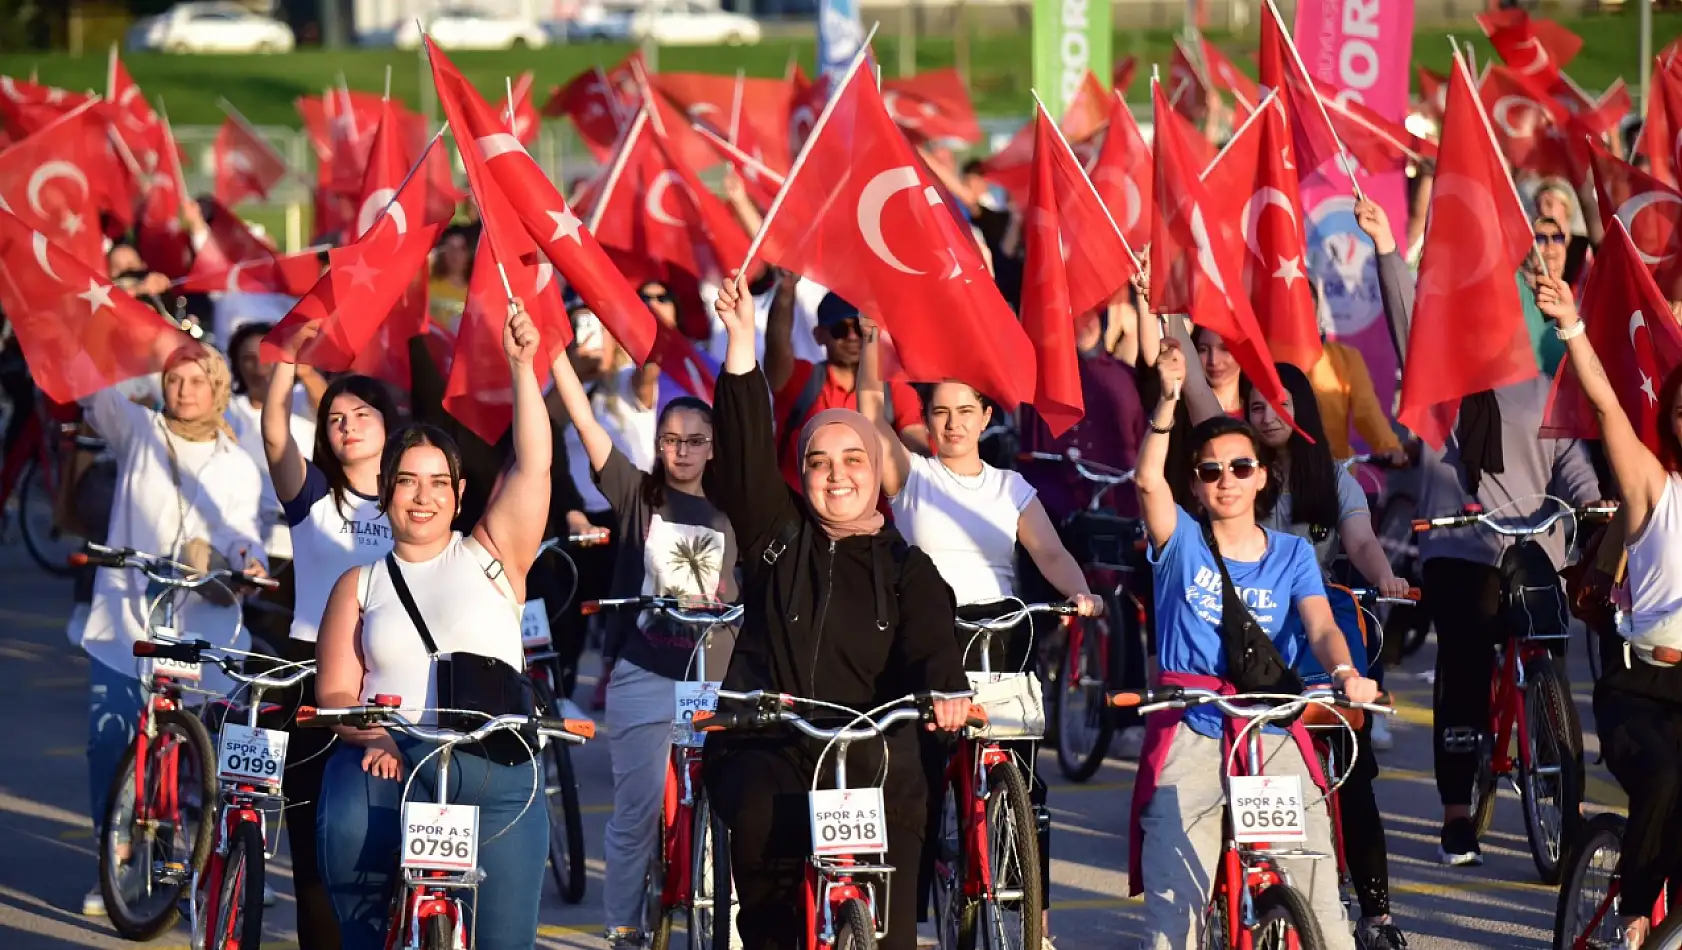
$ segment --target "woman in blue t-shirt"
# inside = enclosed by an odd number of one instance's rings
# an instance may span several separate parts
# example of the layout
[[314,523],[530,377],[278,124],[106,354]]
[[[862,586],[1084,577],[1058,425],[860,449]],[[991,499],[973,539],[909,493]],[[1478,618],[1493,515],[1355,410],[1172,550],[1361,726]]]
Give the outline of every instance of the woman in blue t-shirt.
[[[1352,700],[1375,701],[1378,687],[1352,667],[1347,644],[1331,612],[1312,547],[1302,537],[1265,530],[1256,521],[1258,495],[1271,490],[1265,450],[1249,424],[1223,415],[1197,424],[1188,440],[1193,476],[1191,494],[1223,557],[1238,594],[1289,665],[1310,650]],[[1146,946],[1167,950],[1196,945],[1223,836],[1223,717],[1213,706],[1151,716],[1134,799],[1134,847],[1130,876],[1135,893],[1145,893]],[[1164,472],[1175,409],[1187,368],[1178,341],[1166,340],[1157,364],[1163,388],[1141,448],[1136,480],[1154,571],[1159,679],[1163,685],[1218,687],[1227,670],[1221,633],[1222,581],[1217,556],[1205,539],[1200,518],[1176,505]],[[1300,859],[1281,862],[1316,911],[1328,949],[1351,950],[1353,944],[1341,904],[1336,863]],[[1308,762],[1291,736],[1269,732],[1262,741],[1268,774],[1300,776],[1306,799],[1313,791]],[[1307,809],[1305,850],[1331,854],[1333,846],[1329,817],[1324,809]]]

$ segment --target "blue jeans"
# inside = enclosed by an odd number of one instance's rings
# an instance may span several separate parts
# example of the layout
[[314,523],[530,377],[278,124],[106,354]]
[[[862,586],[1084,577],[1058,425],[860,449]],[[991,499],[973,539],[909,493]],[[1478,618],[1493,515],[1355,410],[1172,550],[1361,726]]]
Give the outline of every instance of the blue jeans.
[[108,795],[120,762],[137,734],[139,714],[144,697],[140,680],[111,668],[96,659],[89,658],[90,702],[87,749],[90,813],[97,834],[102,832],[108,806]]
[[[503,766],[477,756],[457,752],[452,761],[447,801],[453,804],[473,804],[479,806],[479,864],[486,876],[478,890],[475,950],[529,950],[535,945],[540,898],[549,837],[548,814],[541,784],[533,798],[533,765]],[[384,950],[391,889],[401,882],[397,863],[401,842],[400,810],[403,780],[376,779],[360,768],[365,748],[341,742],[326,765],[317,817],[319,869],[340,924],[343,950]],[[411,801],[436,801],[437,756],[422,766],[411,790]],[[397,735],[406,775],[435,746]]]

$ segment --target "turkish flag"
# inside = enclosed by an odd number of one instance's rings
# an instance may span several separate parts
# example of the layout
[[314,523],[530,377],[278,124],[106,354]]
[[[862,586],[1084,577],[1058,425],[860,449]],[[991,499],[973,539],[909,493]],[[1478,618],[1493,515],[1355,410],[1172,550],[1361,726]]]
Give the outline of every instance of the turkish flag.
[[91,107],[85,105],[55,121],[33,135],[0,152],[0,209],[19,215],[53,242],[86,266],[104,271],[104,253],[98,215],[102,184],[98,170],[104,163],[105,123]]
[[[648,76],[652,87],[684,113],[688,120],[706,126],[778,174],[786,173],[792,160],[788,135],[792,85],[787,79],[759,78],[698,73],[660,73]],[[709,158],[705,163],[690,162],[697,170],[715,163]]]
[[915,151],[891,119],[868,72],[855,68],[833,100],[827,122],[818,130],[801,166],[784,185],[781,208],[762,225],[760,253],[766,260],[827,287],[878,321],[892,334],[909,374],[922,380],[963,379],[1011,409],[1034,395],[1033,347],[994,284],[968,235],[960,231],[922,168]]
[[[440,101],[476,193],[494,185],[504,194],[530,237],[630,355],[637,360],[646,360],[654,341],[654,316],[615,268],[599,244],[517,140],[500,126],[492,109],[442,52],[427,40],[427,51]],[[497,239],[500,254],[508,253]]]
[[1173,110],[1191,124],[1199,127],[1207,116],[1208,97],[1210,90],[1201,73],[1179,39],[1176,38],[1168,72],[1170,88],[1168,100]]
[[1137,56],[1129,55],[1117,62],[1112,72],[1112,92],[1124,97],[1136,74],[1139,63]]
[[1263,96],[1256,82],[1243,73],[1217,46],[1200,36],[1201,47],[1210,80],[1217,89],[1231,94],[1244,116],[1253,112]]
[[1135,271],[1132,255],[1105,206],[1042,106],[1035,118],[1035,154],[1026,213],[1026,258],[1020,320],[1036,352],[1039,381],[1033,404],[1055,437],[1063,434],[1085,414],[1075,338],[1075,319],[1107,303]]
[[1403,124],[1393,122],[1351,97],[1341,98],[1322,84],[1318,89],[1319,98],[1340,140],[1356,164],[1369,175],[1404,169],[1410,161],[1436,161],[1437,145],[1408,131]]
[[1525,9],[1509,8],[1477,14],[1476,19],[1497,52],[1508,67],[1527,77],[1537,77],[1545,87],[1552,84],[1583,46],[1583,39],[1551,20],[1532,21]]
[[[1417,294],[1403,374],[1398,420],[1435,448],[1443,446],[1465,396],[1527,380],[1538,373],[1514,276],[1533,247],[1532,230],[1490,132],[1465,64],[1457,59],[1451,81],[1417,285]],[[1467,320],[1467,301],[1476,301],[1477,319]]]
[[18,216],[0,210],[0,304],[21,347],[35,384],[54,402],[72,403],[125,380],[160,371],[168,358],[178,347],[197,344],[157,313],[110,284],[103,269],[90,267]]
[[805,84],[791,83],[790,102],[787,112],[788,116],[787,138],[790,156],[798,156],[829,98],[831,83],[828,74],[818,76],[816,80]]
[[143,93],[130,76],[113,48],[109,67],[107,100],[113,107],[113,132],[121,138],[143,172],[150,174],[164,163],[163,151],[165,146],[162,124],[147,102]]
[[1647,157],[1652,176],[1672,188],[1682,184],[1682,165],[1677,148],[1679,135],[1682,131],[1682,74],[1661,60],[1651,77],[1651,91],[1645,118],[1633,152]]
[[215,170],[214,193],[218,202],[230,208],[248,198],[267,200],[270,192],[286,175],[288,168],[283,158],[253,129],[240,119],[229,115],[225,120],[215,140],[212,153]]
[[498,114],[523,145],[528,146],[537,139],[540,128],[540,116],[533,102],[531,92],[535,74],[527,69],[512,85],[512,104],[505,94]]
[[1244,373],[1284,419],[1291,419],[1282,409],[1284,391],[1264,335],[1248,297],[1237,284],[1242,275],[1238,255],[1244,238],[1238,223],[1198,175],[1197,154],[1190,141],[1196,134],[1182,121],[1171,120],[1173,109],[1159,83],[1153,83],[1153,101],[1156,131],[1151,262],[1153,312],[1187,314],[1194,323],[1219,334]]
[[1224,219],[1238,222],[1245,247],[1243,277],[1254,312],[1270,351],[1277,360],[1290,363],[1307,372],[1320,360],[1321,350],[1318,322],[1306,272],[1306,243],[1303,211],[1288,124],[1280,97],[1272,93],[1241,127],[1202,178]]
[[180,152],[167,122],[159,122],[163,146],[154,154],[159,162],[146,178],[137,228],[137,250],[148,267],[174,279],[184,277],[190,269],[193,253],[189,236],[179,220],[185,203],[191,199],[186,192],[180,164]]
[[697,350],[695,343],[676,328],[658,323],[654,348],[649,360],[662,368],[662,383],[669,381],[684,393],[712,403],[718,366]]
[[1682,298],[1682,193],[1609,153],[1596,142],[1588,146],[1602,224],[1609,235],[1615,219],[1621,221],[1628,230],[1640,258],[1650,267],[1660,288],[1673,297]]
[[577,74],[566,85],[553,89],[541,112],[548,117],[570,116],[586,145],[598,160],[605,159],[622,133],[640,98],[640,92],[632,64],[642,62],[642,56],[638,50],[607,71],[596,66]]
[[1440,123],[1445,115],[1448,77],[1434,72],[1420,65],[1416,70],[1420,91],[1420,96],[1425,114],[1435,122]]
[[[387,102],[371,137],[371,143],[365,155],[360,186],[355,193],[357,210],[352,237],[359,238],[364,235],[385,210],[408,175],[414,163],[406,153],[404,130],[400,127],[397,111]],[[428,188],[426,178],[418,175],[413,186],[424,193]],[[428,214],[429,219],[440,216]]]
[[75,108],[93,100],[91,96],[69,92],[61,88],[19,80],[9,76],[0,76],[0,127],[14,140],[20,141],[41,130]]
[[[1666,452],[1659,437],[1660,427],[1671,425],[1671,410],[1659,407],[1657,389],[1672,370],[1682,364],[1682,331],[1671,313],[1668,300],[1657,285],[1623,222],[1614,220],[1596,254],[1585,285],[1580,310],[1586,333],[1628,419],[1648,448],[1663,458]],[[1543,431],[1544,436],[1591,439],[1600,437],[1598,417],[1583,391],[1571,360],[1564,361],[1554,381]]]
[[1302,177],[1309,175],[1339,154],[1339,140],[1326,114],[1321,110],[1317,90],[1302,66],[1299,54],[1272,1],[1266,0],[1266,13],[1262,16],[1259,62],[1260,87],[1278,92],[1285,106],[1295,144],[1295,152]]
[[[1017,131],[1004,147],[982,163],[983,176],[1006,191],[1014,205],[1021,207],[1026,201],[1031,176],[1034,151],[1033,123],[1029,122]],[[1094,146],[1096,137],[1110,117],[1110,94],[1104,90],[1094,74],[1089,69],[1058,125],[1065,137],[1077,151]]]
[[1538,88],[1503,65],[1490,68],[1480,87],[1480,97],[1503,155],[1514,168],[1545,176],[1564,176],[1580,181],[1565,135],[1571,117],[1562,107]]
[[318,177],[321,186],[353,196],[360,186],[374,135],[385,109],[385,102],[382,97],[363,92],[352,92],[341,89],[329,89],[319,97],[301,97],[294,102],[316,155],[320,172]]
[[952,139],[968,143],[980,142],[984,138],[967,87],[956,69],[948,67],[902,78],[882,81],[882,98],[890,115],[911,138],[920,141],[936,141]]
[[[1169,111],[1154,119],[1157,131],[1165,125],[1173,126],[1175,138],[1187,149],[1189,157],[1198,173],[1207,168],[1217,157],[1217,151],[1200,129],[1172,106]],[[1153,135],[1162,133],[1154,130]]]
[[253,259],[238,261],[220,269],[200,263],[205,260],[203,254],[196,258],[192,270],[175,288],[181,293],[268,293],[299,297],[308,291],[322,275],[321,253],[327,249],[325,244],[288,255],[260,255]]
[[1085,169],[1093,185],[1130,247],[1143,247],[1150,239],[1153,156],[1131,111],[1120,94],[1112,94],[1112,110],[1102,144]]
[[195,274],[223,272],[240,263],[253,264],[273,260],[276,256],[274,247],[258,237],[238,215],[213,199],[208,199],[205,210],[208,233],[205,241],[195,254],[189,277]]

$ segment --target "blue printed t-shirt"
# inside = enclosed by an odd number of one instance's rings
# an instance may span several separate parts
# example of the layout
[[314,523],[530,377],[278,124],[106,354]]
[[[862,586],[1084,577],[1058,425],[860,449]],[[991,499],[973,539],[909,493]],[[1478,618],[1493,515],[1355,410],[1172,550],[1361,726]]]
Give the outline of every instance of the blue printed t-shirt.
[[[1163,671],[1225,677],[1227,666],[1220,630],[1222,610],[1222,583],[1219,568],[1195,518],[1180,508],[1174,532],[1163,549],[1148,551],[1154,577],[1158,664]],[[1259,562],[1225,558],[1234,586],[1256,620],[1273,641],[1287,665],[1295,666],[1306,651],[1306,637],[1297,606],[1304,598],[1327,596],[1310,543],[1297,536],[1266,530],[1267,548]],[[1184,722],[1200,735],[1217,739],[1223,734],[1224,715],[1211,705],[1186,710]]]

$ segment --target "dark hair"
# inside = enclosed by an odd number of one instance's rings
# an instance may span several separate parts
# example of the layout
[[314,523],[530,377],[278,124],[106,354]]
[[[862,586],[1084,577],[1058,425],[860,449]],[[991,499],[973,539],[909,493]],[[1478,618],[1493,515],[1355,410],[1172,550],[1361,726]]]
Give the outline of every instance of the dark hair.
[[[645,504],[651,509],[659,509],[666,501],[667,477],[663,456],[657,451],[652,470],[643,477],[641,492]],[[661,409],[657,419],[656,436],[672,414],[682,411],[697,413],[709,427],[713,425],[713,415],[711,406],[701,399],[691,396],[681,396],[674,398]],[[709,461],[703,469],[703,481],[712,465]]]
[[234,394],[246,394],[249,389],[249,384],[239,369],[238,355],[241,348],[250,338],[263,336],[273,329],[273,323],[257,321],[243,324],[232,334],[227,349],[227,354],[232,377],[231,388]]
[[[382,453],[378,503],[381,513],[387,513],[395,491],[399,465],[404,453],[413,448],[430,446],[439,449],[446,458],[450,481],[452,498],[459,497],[461,480],[461,455],[456,442],[443,430],[428,423],[409,422],[387,439]],[[452,522],[456,512],[452,512]]]
[[[1311,525],[1315,541],[1319,540],[1338,525],[1340,512],[1336,463],[1332,457],[1315,395],[1308,379],[1300,369],[1290,363],[1276,363],[1279,377],[1291,399],[1296,426],[1282,452],[1289,460],[1288,480],[1291,497],[1291,522]],[[1241,382],[1241,393],[1247,412],[1254,385],[1245,377]],[[1259,517],[1266,518],[1273,512],[1271,504],[1265,511],[1258,510]]]
[[[436,245],[440,250],[452,237],[460,237],[466,245],[468,257],[467,274],[471,275],[474,259],[476,252],[472,232],[468,227],[460,225],[449,225],[440,236]],[[441,253],[434,260],[430,276],[434,278],[438,278],[443,276],[444,259]]]
[[1678,366],[1666,375],[1658,394],[1660,416],[1657,431],[1660,448],[1659,459],[1664,468],[1670,472],[1682,471],[1682,441],[1675,432],[1675,417],[1674,408],[1679,395],[1682,391],[1682,366]]
[[[1187,439],[1189,462],[1186,470],[1189,476],[1194,473],[1201,454],[1207,444],[1218,438],[1229,435],[1241,435],[1250,441],[1255,458],[1270,475],[1273,467],[1273,453],[1260,439],[1254,427],[1244,420],[1221,414],[1205,420],[1192,427]],[[1266,517],[1276,503],[1280,488],[1276,479],[1269,477],[1266,485],[1257,494],[1255,509],[1258,521]],[[1195,501],[1195,492],[1188,496]]]
[[997,410],[995,404],[977,388],[967,382],[952,378],[947,378],[932,383],[912,385],[917,392],[922,405],[925,422],[931,419],[933,406],[932,397],[940,384],[955,384],[971,389],[977,403],[984,413]]
[[961,175],[984,175],[986,171],[985,163],[980,159],[969,159],[961,166]]
[[335,505],[343,516],[345,512],[345,496],[350,490],[349,479],[338,456],[334,453],[329,438],[328,416],[338,396],[348,394],[360,399],[380,414],[388,433],[400,421],[396,406],[387,386],[376,379],[362,375],[347,375],[338,378],[328,385],[318,405],[312,462],[323,474]]

